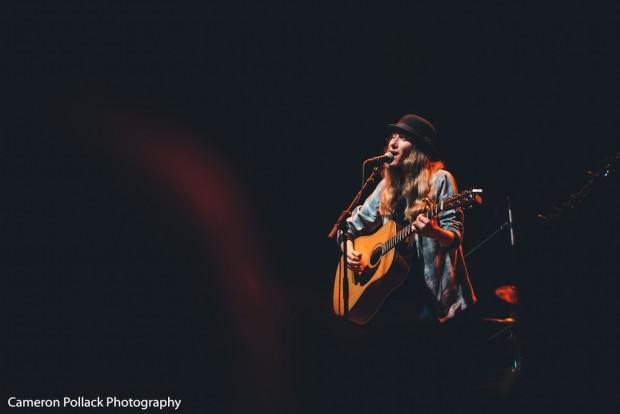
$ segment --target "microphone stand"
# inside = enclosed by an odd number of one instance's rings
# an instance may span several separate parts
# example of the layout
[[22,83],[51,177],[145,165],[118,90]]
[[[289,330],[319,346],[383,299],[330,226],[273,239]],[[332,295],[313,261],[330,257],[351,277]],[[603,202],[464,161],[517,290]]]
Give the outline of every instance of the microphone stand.
[[348,207],[343,210],[328,235],[328,238],[334,238],[340,230],[343,235],[342,239],[343,245],[343,252],[342,259],[340,264],[343,277],[343,295],[342,295],[344,303],[343,310],[343,317],[348,319],[348,301],[349,297],[348,286],[347,257],[347,245],[346,241],[348,240],[347,229],[348,229],[346,219],[352,214],[352,210],[359,204],[362,196],[370,184],[374,183],[379,171],[379,166],[376,166],[366,181],[363,183],[361,188],[348,206]]
[[[519,283],[515,283],[515,292],[517,299],[516,303],[512,304],[511,316],[514,320],[514,323],[510,324],[509,335],[513,351],[513,359],[511,369],[511,374],[517,374],[521,369],[522,358],[521,357],[521,347],[519,339],[520,317],[519,309],[523,295],[520,289]],[[508,195],[506,198],[507,206],[508,224],[510,240],[512,265],[512,269],[518,269],[518,273],[522,271],[518,265],[519,261],[518,257],[517,244],[515,240],[514,224],[513,219],[510,197]],[[513,272],[513,280],[516,280],[522,276],[520,273],[514,274]]]

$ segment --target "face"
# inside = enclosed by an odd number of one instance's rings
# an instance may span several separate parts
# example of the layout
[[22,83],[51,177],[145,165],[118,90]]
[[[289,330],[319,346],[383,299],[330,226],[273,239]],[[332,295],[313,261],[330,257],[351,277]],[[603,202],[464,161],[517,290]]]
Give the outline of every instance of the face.
[[398,166],[402,165],[403,161],[409,156],[413,148],[413,145],[409,139],[404,135],[397,132],[393,132],[388,138],[388,146],[387,150],[393,154],[394,158],[389,165],[392,166]]

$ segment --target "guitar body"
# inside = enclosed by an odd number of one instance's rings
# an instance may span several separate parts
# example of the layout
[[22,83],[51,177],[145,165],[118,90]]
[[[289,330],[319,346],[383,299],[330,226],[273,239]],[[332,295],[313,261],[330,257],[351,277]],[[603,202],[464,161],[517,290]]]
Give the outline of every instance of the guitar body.
[[[389,221],[372,235],[360,236],[353,241],[354,248],[361,253],[361,262],[364,270],[359,274],[354,273],[351,269],[346,268],[346,279],[343,273],[343,256],[340,260],[336,272],[333,293],[333,309],[335,314],[339,316],[345,316],[345,302],[348,302],[348,319],[356,324],[363,325],[370,321],[393,290],[400,286],[406,279],[409,269],[408,263],[398,252],[392,249],[381,256],[381,245],[394,236],[397,230],[395,221]],[[346,292],[348,288],[348,299]]]

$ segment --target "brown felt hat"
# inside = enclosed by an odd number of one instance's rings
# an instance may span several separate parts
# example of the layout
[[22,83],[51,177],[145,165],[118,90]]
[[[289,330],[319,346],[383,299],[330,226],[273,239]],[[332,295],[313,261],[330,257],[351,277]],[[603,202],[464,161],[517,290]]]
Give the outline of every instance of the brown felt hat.
[[387,127],[390,132],[399,132],[411,138],[413,143],[422,151],[429,155],[432,159],[436,159],[438,155],[438,142],[436,129],[428,120],[418,115],[412,114],[405,114],[396,124],[388,124]]

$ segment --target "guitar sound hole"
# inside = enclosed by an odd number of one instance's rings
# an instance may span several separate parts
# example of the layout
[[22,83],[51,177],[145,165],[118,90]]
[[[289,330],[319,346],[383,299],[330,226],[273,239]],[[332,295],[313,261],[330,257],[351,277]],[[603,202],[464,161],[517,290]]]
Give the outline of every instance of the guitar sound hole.
[[375,267],[379,262],[380,261],[382,252],[380,247],[378,247],[374,249],[370,257],[369,264],[373,267]]

